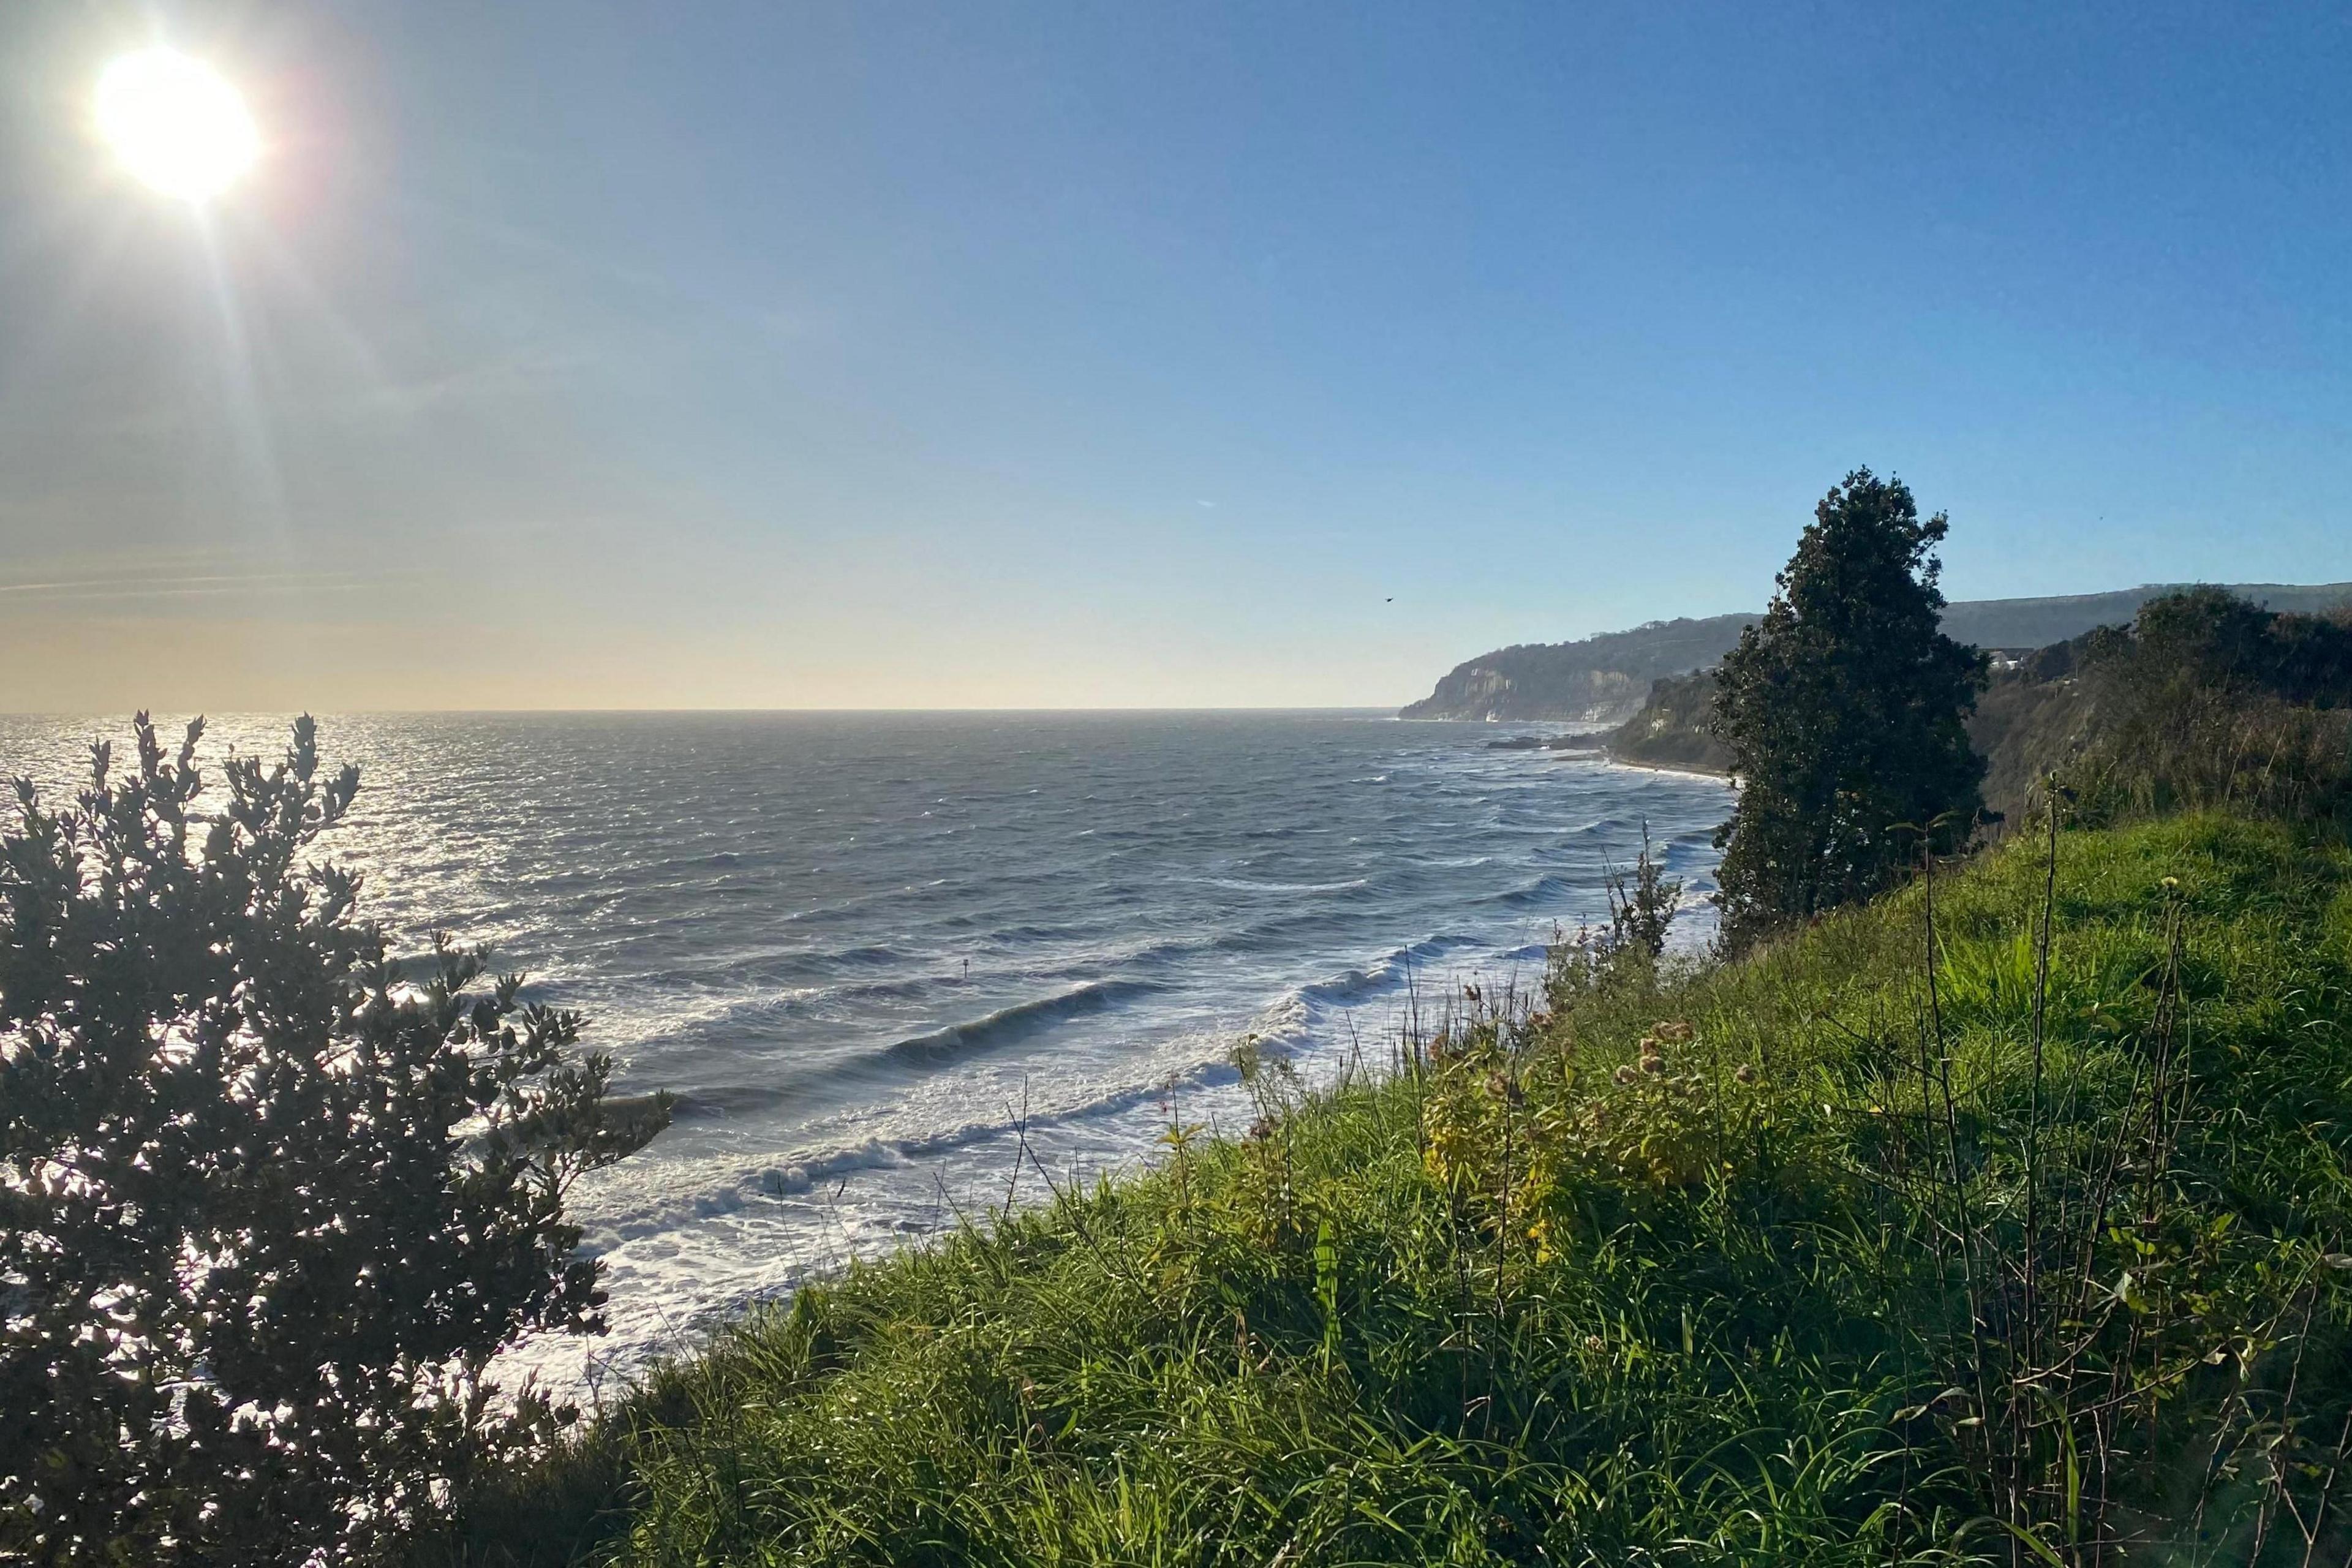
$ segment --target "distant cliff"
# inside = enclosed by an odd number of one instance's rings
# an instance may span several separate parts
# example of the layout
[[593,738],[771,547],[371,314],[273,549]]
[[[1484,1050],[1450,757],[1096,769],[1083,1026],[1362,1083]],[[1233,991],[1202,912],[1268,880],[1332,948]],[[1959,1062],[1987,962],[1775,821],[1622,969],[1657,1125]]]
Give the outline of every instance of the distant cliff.
[[[1406,719],[1575,721],[1620,723],[1641,710],[1655,679],[1709,668],[1730,651],[1755,612],[1701,618],[1678,618],[1561,644],[1513,646],[1465,661],[1441,679],[1431,695],[1400,710]],[[2048,647],[2103,625],[2126,624],[2145,601],[2183,584],[2146,584],[2136,588],[2086,595],[1960,602],[1946,608],[1944,630],[1961,641],[1988,648],[2023,650]],[[2229,584],[2229,591],[2277,611],[2308,613],[2352,601],[2352,582],[2320,585]]]
[[1440,680],[1432,695],[1401,710],[1405,719],[1462,719],[1620,721],[1641,706],[1655,679],[1713,665],[1737,643],[1740,630],[1756,617],[1750,613],[1699,619],[1679,618],[1557,645],[1522,645],[1499,650],[1462,664]]

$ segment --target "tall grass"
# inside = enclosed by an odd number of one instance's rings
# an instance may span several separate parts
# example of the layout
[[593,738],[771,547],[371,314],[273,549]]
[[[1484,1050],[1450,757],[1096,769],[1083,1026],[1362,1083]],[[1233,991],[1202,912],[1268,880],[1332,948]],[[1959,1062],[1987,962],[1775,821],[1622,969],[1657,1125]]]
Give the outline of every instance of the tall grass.
[[1241,1058],[1263,1115],[1243,1140],[1188,1137],[1152,1176],[1078,1190],[803,1293],[657,1373],[549,1465],[475,1504],[449,1555],[476,1563],[2333,1563],[2344,1561],[2352,1225],[2352,862],[2282,827],[2205,816],[2104,832],[2020,834],[2001,851],[1725,966],[1570,954],[1539,997],[1448,997],[1380,1074],[1308,1096],[1277,1062]]
[[2126,711],[2102,734],[2074,767],[2088,812],[2109,820],[2222,807],[2294,820],[2329,823],[2340,834],[2352,829],[2352,710],[2296,705],[2267,694],[2207,688],[2185,688]]

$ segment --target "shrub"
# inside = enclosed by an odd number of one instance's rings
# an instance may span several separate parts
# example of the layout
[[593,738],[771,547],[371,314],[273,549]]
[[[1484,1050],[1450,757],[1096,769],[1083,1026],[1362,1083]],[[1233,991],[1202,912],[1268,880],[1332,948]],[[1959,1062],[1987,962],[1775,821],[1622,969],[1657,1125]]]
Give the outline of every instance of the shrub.
[[2199,588],[2150,600],[2129,628],[2105,628],[2084,640],[2081,666],[2100,715],[2075,773],[2086,812],[2109,819],[2228,805],[2292,819],[2341,819],[2352,814],[2352,630],[2336,617],[2276,615],[2217,588]]
[[59,811],[19,781],[17,822],[0,833],[0,1558],[37,1562],[287,1563],[348,1560],[430,1515],[483,1465],[541,1442],[565,1415],[530,1390],[504,1402],[486,1374],[492,1354],[528,1331],[596,1331],[603,1295],[562,1209],[572,1179],[638,1148],[667,1121],[667,1100],[628,1117],[604,1099],[609,1060],[568,1061],[582,1019],[525,1000],[519,975],[482,984],[484,959],[439,940],[426,972],[412,979],[388,957],[383,932],[357,916],[358,878],[303,857],[352,805],[357,770],[322,777],[307,716],[278,766],[232,757],[218,813],[201,813],[196,722],[172,758],[140,715],[135,770],[117,778],[107,744],[94,746],[89,786]]
[[1667,876],[1653,851],[1646,821],[1633,868],[1605,867],[1603,876],[1611,919],[1605,927],[1583,929],[1554,943],[1548,953],[1544,991],[1549,1005],[1556,1009],[1569,1005],[1574,998],[1604,987],[1654,987],[1666,955],[1669,932],[1679,914],[1685,883]]

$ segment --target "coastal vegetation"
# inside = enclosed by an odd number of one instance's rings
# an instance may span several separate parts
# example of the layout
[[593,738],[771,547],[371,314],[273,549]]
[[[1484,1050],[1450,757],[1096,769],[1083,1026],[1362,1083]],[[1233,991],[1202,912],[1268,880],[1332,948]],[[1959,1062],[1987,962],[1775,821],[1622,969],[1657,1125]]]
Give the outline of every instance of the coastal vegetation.
[[604,1098],[610,1061],[578,1052],[580,1018],[525,1000],[520,976],[488,977],[484,956],[442,941],[413,969],[394,961],[382,931],[358,915],[359,878],[309,856],[355,800],[358,771],[322,772],[311,721],[299,721],[280,763],[231,757],[225,799],[207,797],[195,759],[201,720],[170,750],[141,714],[130,767],[94,745],[88,787],[57,806],[20,782],[16,819],[0,833],[0,1563],[270,1564],[354,1561],[388,1552],[489,1468],[545,1449],[572,1412],[528,1389],[503,1399],[487,1374],[490,1356],[525,1332],[595,1332],[604,1296],[562,1206],[571,1181],[639,1147],[667,1121],[660,1097],[624,1111]]
[[1985,679],[1987,656],[1940,631],[1937,546],[1949,529],[1943,513],[1922,521],[1906,486],[1858,468],[1821,500],[1762,619],[1748,627],[1717,671],[1710,730],[1728,752],[1741,786],[1733,816],[1717,834],[1722,938],[1732,947],[1885,888],[1921,854],[1950,854],[1974,835],[1985,764],[1973,750],[1963,723]]
[[2092,807],[2108,814],[2149,813],[2225,805],[2347,826],[2352,794],[2352,606],[2316,615],[2275,614],[2219,589],[2204,588],[2154,600],[2129,626],[2103,628],[2035,656],[2019,669],[2020,687],[2079,692],[2070,732],[2055,734],[2050,722],[2021,729],[2017,745],[2077,746],[2073,766]]
[[[1996,665],[1966,724],[1971,744],[1986,762],[1984,828],[1994,833],[2026,811],[2030,794],[2052,771],[2063,771],[2112,809],[2159,810],[2185,805],[2252,806],[2326,816],[2342,810],[2352,679],[2343,668],[2352,636],[2352,600],[2311,613],[2278,612],[2252,604],[2234,591],[2202,586],[2152,597],[2130,623],[2103,627]],[[1604,741],[1609,755],[1621,762],[1731,773],[1733,755],[1713,730],[1714,670],[1659,679],[1643,709]]]
[[441,1561],[860,1563],[2337,1562],[2346,1548],[2343,1457],[2352,1401],[2352,1121],[2341,1087],[2352,1074],[2352,856],[2294,825],[2196,814],[2105,829],[2016,834],[2000,853],[1826,918],[1737,963],[1682,963],[1606,935],[1565,948],[1541,996],[1454,995],[1376,1072],[1307,1095],[1276,1061],[1239,1057],[1264,1115],[1246,1138],[1219,1142],[1171,1122],[1163,1167],[1142,1180],[1056,1190],[1045,1206],[976,1214],[954,1238],[807,1289],[653,1375],[545,1465],[486,1494]]

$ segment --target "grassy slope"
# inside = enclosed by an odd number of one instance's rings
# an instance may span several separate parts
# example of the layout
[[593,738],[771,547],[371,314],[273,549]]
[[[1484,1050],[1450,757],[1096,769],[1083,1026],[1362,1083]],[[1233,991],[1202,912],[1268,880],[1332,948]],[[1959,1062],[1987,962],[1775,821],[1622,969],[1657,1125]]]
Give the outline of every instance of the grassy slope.
[[[2092,1226],[2096,1256],[2044,1291],[2137,1269],[2140,1286],[2076,1290],[2063,1337],[2088,1336],[2075,1380],[2127,1391],[2136,1355],[2163,1394],[2150,1425],[2084,1415],[2071,1493],[2055,1480],[2066,1455],[2045,1421],[2029,1518],[2060,1557],[2099,1489],[2118,1529],[2179,1536],[2189,1518],[2221,1561],[2246,1561],[2258,1529],[2283,1563],[2305,1552],[2258,1460],[2266,1436],[2309,1466],[2290,1495],[2308,1523],[2331,1481],[2347,1380],[2335,1254],[2352,1226],[2352,864],[2272,828],[2204,817],[2063,839],[2043,1097],[2029,1093],[2039,849],[2022,842],[1938,889],[1937,1008],[1955,1093],[1948,1121],[1923,976],[1920,892],[1838,918],[1751,963],[1646,984],[1585,987],[1531,1029],[1462,1027],[1422,1070],[1308,1100],[1261,1070],[1271,1117],[1247,1142],[1188,1144],[1160,1174],[1066,1200],[809,1292],[657,1379],[562,1461],[479,1512],[478,1537],[545,1562],[598,1539],[625,1563],[1811,1563],[2012,1559],[1980,1484],[1982,1426],[1970,1426],[1969,1316],[1949,1214],[1973,1215],[1992,1249],[2019,1230],[2022,1130],[2033,1108],[2043,1203],[2088,1202],[2063,1178],[2119,1149],[2129,1225]],[[2175,1157],[2161,1173],[2131,1132],[2161,1039],[2186,1047]],[[2184,1027],[2165,1024],[2173,920]],[[1968,1180],[1937,1196],[1945,1152]]]

